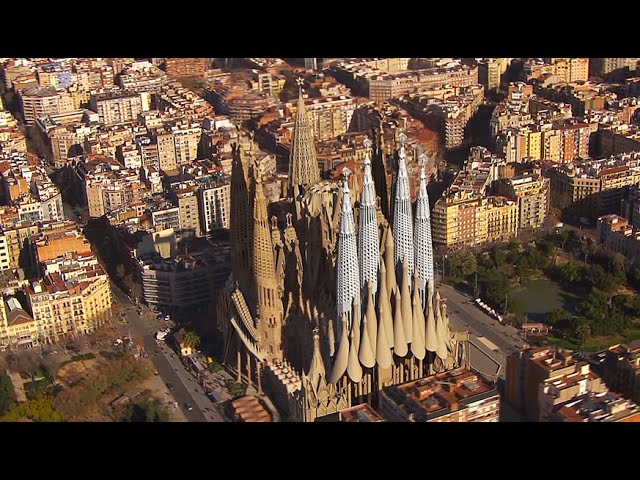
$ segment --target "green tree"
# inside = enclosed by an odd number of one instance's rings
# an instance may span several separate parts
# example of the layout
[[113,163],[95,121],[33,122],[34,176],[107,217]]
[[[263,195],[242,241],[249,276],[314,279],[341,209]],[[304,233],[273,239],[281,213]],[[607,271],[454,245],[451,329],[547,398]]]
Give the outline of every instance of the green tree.
[[508,280],[505,274],[496,268],[492,268],[480,271],[478,281],[482,298],[487,302],[495,307],[499,307],[503,305],[508,291]]
[[560,326],[569,322],[571,318],[571,314],[567,310],[560,308],[558,308],[546,314],[546,323],[552,326]]
[[574,238],[575,235],[573,230],[562,230],[559,235],[560,245],[562,250],[563,249],[564,250],[567,243]]
[[559,268],[560,273],[563,280],[567,283],[580,283],[583,279],[584,265],[574,261],[569,261],[568,263]]
[[15,402],[14,389],[13,385],[9,376],[3,373],[0,373],[0,415],[1,415],[8,411]]
[[183,341],[184,345],[192,349],[197,349],[201,342],[201,340],[199,336],[196,332],[192,331],[188,331],[185,336]]
[[581,350],[583,350],[585,341],[591,334],[591,328],[589,324],[585,321],[579,323],[576,327],[576,334],[580,340]]
[[450,277],[456,281],[460,281],[475,273],[477,269],[477,264],[475,256],[470,250],[465,250],[452,253],[449,257],[448,273]]

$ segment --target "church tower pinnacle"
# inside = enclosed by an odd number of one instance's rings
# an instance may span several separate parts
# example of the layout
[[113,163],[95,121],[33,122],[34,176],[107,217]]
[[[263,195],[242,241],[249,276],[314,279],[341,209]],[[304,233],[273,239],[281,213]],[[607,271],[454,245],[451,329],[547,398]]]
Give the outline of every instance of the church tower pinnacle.
[[320,177],[316,154],[313,131],[313,126],[302,97],[302,79],[298,79],[299,89],[299,96],[296,114],[295,114],[292,138],[292,145],[290,159],[290,167],[289,174],[291,187],[294,191],[296,187],[306,189],[319,182]]
[[428,281],[434,281],[433,262],[433,252],[429,202],[426,185],[425,165],[427,160],[426,154],[422,154],[418,157],[421,164],[421,180],[416,202],[415,226],[414,233],[415,259],[415,266],[419,279],[419,284],[414,287],[419,289],[423,308],[426,302],[426,293]]
[[359,222],[358,241],[358,257],[360,261],[360,280],[361,295],[364,299],[370,281],[371,283],[374,296],[378,289],[378,281],[377,283],[380,254],[379,235],[378,222],[376,208],[376,200],[375,187],[372,175],[370,155],[369,153],[372,143],[369,139],[365,139],[364,144],[366,151],[364,166],[364,175],[362,191],[360,203]]
[[395,246],[394,254],[395,270],[397,277],[401,277],[403,261],[406,259],[408,263],[408,275],[411,280],[414,267],[414,257],[413,236],[412,219],[410,199],[410,192],[406,164],[405,148],[404,144],[407,138],[403,132],[399,137],[401,144],[399,152],[399,165],[394,205],[393,226],[393,238]]
[[343,188],[343,200],[339,227],[338,248],[336,263],[337,279],[337,318],[342,318],[343,314],[347,316],[348,324],[348,330],[351,331],[352,315],[352,305],[356,297],[360,298],[360,279],[358,263],[356,240],[354,221],[349,189],[348,184],[348,175],[352,172],[346,167],[344,171],[345,176]]
[[282,360],[283,356],[282,339],[282,330],[283,308],[278,286],[278,281],[276,274],[273,245],[269,219],[267,213],[267,205],[260,176],[256,175],[255,182],[253,253],[253,268],[257,301],[258,330],[261,346],[261,350],[265,352],[268,358]]

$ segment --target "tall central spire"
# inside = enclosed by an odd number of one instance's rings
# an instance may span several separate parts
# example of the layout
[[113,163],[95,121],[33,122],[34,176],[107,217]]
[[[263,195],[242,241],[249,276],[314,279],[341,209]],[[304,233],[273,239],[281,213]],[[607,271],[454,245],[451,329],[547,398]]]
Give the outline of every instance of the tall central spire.
[[348,325],[348,329],[350,332],[352,319],[352,306],[354,299],[360,295],[360,282],[354,221],[349,189],[348,182],[349,169],[344,168],[345,176],[343,191],[343,196],[339,230],[337,260],[336,259],[337,281],[337,318],[341,318],[346,314]]
[[300,86],[297,110],[295,115],[293,133],[289,175],[290,179],[290,184],[292,188],[299,187],[306,189],[320,181],[320,177],[313,134],[313,127],[302,97],[301,79],[297,79]]
[[418,157],[421,163],[421,178],[420,185],[416,202],[416,209],[414,235],[415,255],[415,266],[419,280],[419,284],[414,286],[419,289],[423,307],[424,309],[426,298],[427,283],[434,280],[433,263],[433,252],[429,202],[426,185],[425,165],[427,160],[426,154],[422,154]]
[[380,254],[378,223],[376,208],[376,198],[374,181],[372,177],[371,162],[369,153],[372,143],[369,139],[365,139],[364,143],[366,150],[364,165],[364,177],[360,204],[358,242],[358,255],[360,262],[360,286],[364,296],[369,283],[372,282],[372,292],[374,296],[377,291],[377,282]]
[[410,194],[406,164],[405,149],[404,144],[407,138],[403,132],[399,137],[401,144],[399,152],[399,165],[394,205],[393,228],[393,237],[395,245],[395,267],[396,275],[400,277],[403,261],[407,260],[409,270],[408,273],[411,279],[414,267],[414,257],[413,234],[411,209],[410,200]]

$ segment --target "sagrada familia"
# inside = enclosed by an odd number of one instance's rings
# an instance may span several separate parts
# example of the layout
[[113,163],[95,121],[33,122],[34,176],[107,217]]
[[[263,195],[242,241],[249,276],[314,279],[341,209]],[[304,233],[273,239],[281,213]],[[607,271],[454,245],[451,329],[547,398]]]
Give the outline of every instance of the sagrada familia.
[[[468,332],[450,332],[446,305],[435,287],[430,215],[424,164],[426,157],[421,155],[421,177],[414,208],[412,209],[403,134],[399,134],[399,148],[387,158],[381,129],[373,132],[374,141],[365,140],[364,174],[358,198],[351,194],[347,168],[342,181],[320,179],[311,121],[300,93],[294,121],[287,199],[267,205],[260,173],[254,164],[251,147],[234,146],[231,187],[231,211],[232,273],[217,302],[217,322],[225,337],[224,364],[241,381],[268,395],[290,421],[309,421],[361,403],[376,401],[381,389],[468,364]],[[395,164],[393,188],[389,194],[385,163],[389,159]]]

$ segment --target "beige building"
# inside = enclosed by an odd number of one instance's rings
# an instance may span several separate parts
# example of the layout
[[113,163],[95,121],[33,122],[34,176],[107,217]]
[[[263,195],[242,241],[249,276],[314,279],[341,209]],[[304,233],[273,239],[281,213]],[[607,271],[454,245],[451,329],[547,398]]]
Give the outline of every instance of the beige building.
[[518,232],[518,222],[519,214],[518,203],[505,197],[491,196],[487,198],[486,208],[487,242],[502,242],[510,240],[516,236]]
[[479,82],[483,84],[487,90],[499,89],[502,75],[506,72],[511,60],[510,58],[483,58],[478,61],[478,74]]
[[598,76],[605,76],[617,70],[628,69],[632,71],[636,69],[638,58],[591,58],[592,66],[592,74]]
[[181,236],[185,236],[188,232],[197,237],[201,235],[199,209],[197,191],[197,186],[180,184],[177,188],[175,193],[177,198],[177,202],[179,210]]
[[197,124],[192,124],[190,125],[180,125],[172,128],[173,137],[175,152],[175,159],[177,167],[184,165],[189,165],[190,163],[198,158],[198,146],[201,135],[201,127]]
[[604,372],[603,376],[609,387],[637,403],[640,403],[640,340],[635,340],[626,344],[615,345],[609,348],[606,353],[604,364]]
[[478,194],[470,194],[466,192],[459,191],[453,194],[441,197],[436,203],[431,213],[432,223],[432,235],[434,244],[454,249],[458,248],[479,246],[488,242],[509,240],[517,235],[519,218],[517,202],[508,199],[504,197],[485,197]]
[[548,212],[549,202],[549,179],[543,178],[541,174],[533,174],[517,176],[510,179],[502,179],[497,184],[497,192],[501,195],[517,201],[519,213],[519,229],[526,228],[537,228],[542,226]]
[[632,264],[640,260],[640,231],[629,224],[628,220],[615,214],[598,217],[597,224],[597,228],[598,238],[607,250],[624,255]]
[[384,388],[381,393],[380,404],[380,412],[387,420],[397,422],[498,422],[500,407],[500,397],[495,385],[484,380],[481,376],[464,368],[459,368],[447,372],[400,384]]
[[202,225],[202,233],[209,234],[213,229],[230,228],[231,212],[230,189],[230,183],[209,183],[207,184],[200,184],[198,191],[200,217]]
[[100,121],[106,125],[116,125],[118,124],[137,121],[138,117],[141,113],[150,109],[150,97],[148,92],[137,93],[114,91],[112,92],[100,93],[92,94],[90,98],[90,108],[98,114]]
[[20,93],[20,96],[24,120],[27,125],[35,125],[37,118],[73,110],[73,108],[66,110],[61,107],[60,103],[60,99],[54,87],[44,87],[34,86],[23,89]]
[[[355,101],[352,97],[344,96],[312,98],[305,100],[305,106],[313,124],[314,139],[317,141],[331,140],[348,131],[351,120],[356,107]],[[295,115],[296,106],[292,104],[292,115]]]
[[629,186],[634,185],[640,182],[640,170],[639,159],[635,154],[600,160],[563,165],[549,169],[546,173],[550,179],[551,199],[551,208],[567,209],[575,215],[593,219],[599,216],[622,211],[622,201]]
[[554,74],[562,78],[567,82],[587,81],[589,76],[589,58],[549,58],[554,68]]
[[[545,347],[531,347],[514,353],[507,358],[505,388],[505,400],[511,404],[515,409],[524,413],[530,421],[538,421],[540,417],[540,386],[571,375],[589,373],[589,368],[587,362],[579,362],[572,352],[554,347],[543,346]],[[544,394],[549,393],[551,389],[548,389]],[[550,397],[544,401],[552,401]]]
[[24,249],[28,247],[27,239],[32,235],[37,234],[39,230],[38,225],[30,225],[29,222],[22,222],[14,226],[5,225],[0,234],[0,269],[16,269],[20,267],[20,256],[24,253]]
[[37,324],[34,320],[23,308],[19,301],[13,297],[0,298],[0,351],[4,351],[9,347],[13,349],[31,348],[38,345],[38,331]]
[[598,393],[606,392],[607,387],[600,377],[591,371],[589,365],[585,363],[577,367],[575,371],[558,376],[554,376],[544,379],[538,386],[538,404],[539,414],[538,421],[543,422],[548,422],[559,407],[574,399],[584,395],[589,392]]
[[156,137],[157,145],[159,167],[161,171],[167,171],[176,170],[177,167],[176,156],[173,132],[165,130],[159,130]]

